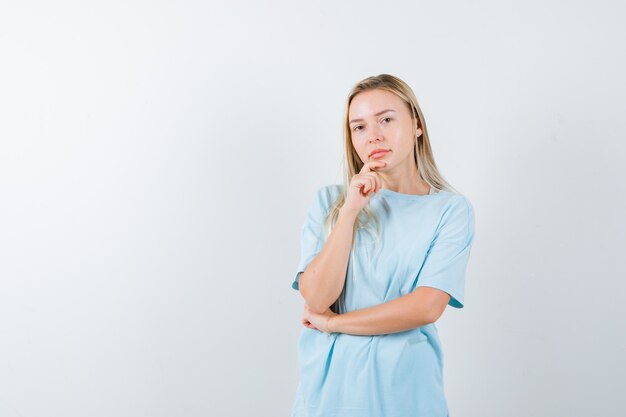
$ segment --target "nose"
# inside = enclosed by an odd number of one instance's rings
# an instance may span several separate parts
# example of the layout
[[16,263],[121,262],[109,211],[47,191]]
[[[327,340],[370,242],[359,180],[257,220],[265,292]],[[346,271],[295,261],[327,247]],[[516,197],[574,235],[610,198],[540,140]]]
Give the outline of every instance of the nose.
[[380,131],[379,127],[376,126],[371,129],[370,139],[369,140],[370,142],[374,142],[382,140],[382,135]]

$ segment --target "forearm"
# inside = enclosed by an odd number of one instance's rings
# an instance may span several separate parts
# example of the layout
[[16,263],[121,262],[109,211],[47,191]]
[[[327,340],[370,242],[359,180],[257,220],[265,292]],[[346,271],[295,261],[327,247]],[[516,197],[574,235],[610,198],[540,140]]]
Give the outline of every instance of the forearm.
[[435,314],[428,304],[420,301],[415,293],[411,293],[385,303],[374,306],[337,315],[330,318],[328,324],[328,331],[338,333],[345,333],[355,335],[377,335],[395,333],[417,328],[435,321]]
[[302,295],[310,309],[315,312],[322,312],[326,310],[337,300],[345,284],[345,279],[352,242],[353,229],[358,212],[341,209],[337,220],[322,250],[308,265],[304,272],[300,276],[299,287]]

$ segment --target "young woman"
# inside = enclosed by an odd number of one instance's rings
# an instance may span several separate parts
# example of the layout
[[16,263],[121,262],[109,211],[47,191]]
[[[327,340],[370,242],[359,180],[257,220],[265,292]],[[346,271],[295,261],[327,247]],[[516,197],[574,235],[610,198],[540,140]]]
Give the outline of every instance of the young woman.
[[305,302],[298,351],[300,378],[291,417],[447,417],[448,413],[443,383],[443,356],[435,323],[448,305],[463,308],[465,271],[474,237],[474,214],[472,204],[444,180],[435,164],[423,115],[412,90],[405,82],[391,75],[382,74],[367,78],[356,84],[348,95],[345,111],[345,152],[347,168],[345,183],[328,185],[318,189],[301,231],[301,257],[292,287],[300,292]]

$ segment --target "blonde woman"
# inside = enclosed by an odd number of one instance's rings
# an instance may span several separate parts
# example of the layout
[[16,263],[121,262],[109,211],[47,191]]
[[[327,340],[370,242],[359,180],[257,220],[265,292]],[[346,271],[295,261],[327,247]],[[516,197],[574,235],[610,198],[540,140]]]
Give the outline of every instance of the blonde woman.
[[474,237],[474,214],[472,204],[444,180],[435,164],[423,115],[411,88],[396,76],[383,74],[360,80],[349,93],[345,109],[345,183],[327,185],[318,189],[301,231],[301,257],[292,287],[300,292],[305,301],[298,351],[300,379],[291,417],[447,417],[448,412],[443,383],[443,355],[435,323],[448,305],[461,309],[464,304],[465,271]]

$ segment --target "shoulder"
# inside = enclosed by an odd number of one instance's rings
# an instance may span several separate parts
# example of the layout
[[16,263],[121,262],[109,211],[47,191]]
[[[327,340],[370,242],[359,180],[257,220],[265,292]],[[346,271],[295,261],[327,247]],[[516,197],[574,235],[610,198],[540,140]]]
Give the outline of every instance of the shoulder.
[[441,190],[438,194],[440,195],[442,208],[446,211],[464,212],[469,214],[473,214],[473,207],[471,202],[465,195],[444,190]]
[[333,202],[338,198],[341,193],[343,193],[344,186],[340,184],[330,184],[319,187],[316,191],[316,199],[319,205],[325,208],[330,207]]
[[468,233],[473,234],[474,229],[475,215],[473,206],[470,200],[462,194],[443,190],[439,192],[441,197],[439,209],[440,211],[440,227],[449,228],[457,228],[461,230],[465,230]]

